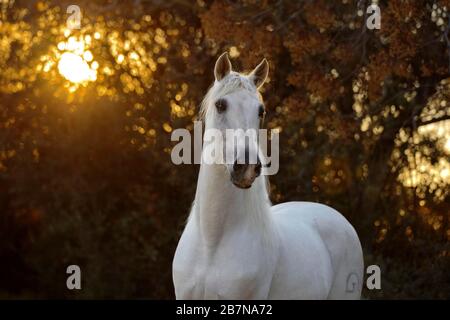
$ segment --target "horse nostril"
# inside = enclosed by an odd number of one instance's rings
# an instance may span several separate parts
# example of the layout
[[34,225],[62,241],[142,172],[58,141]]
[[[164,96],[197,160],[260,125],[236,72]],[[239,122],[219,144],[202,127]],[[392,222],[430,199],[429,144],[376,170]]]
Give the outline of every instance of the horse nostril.
[[261,163],[259,160],[259,158],[255,167],[255,172],[258,177],[261,173],[262,164]]
[[247,165],[245,164],[239,164],[236,160],[233,166],[233,170],[235,173],[239,173],[244,170]]

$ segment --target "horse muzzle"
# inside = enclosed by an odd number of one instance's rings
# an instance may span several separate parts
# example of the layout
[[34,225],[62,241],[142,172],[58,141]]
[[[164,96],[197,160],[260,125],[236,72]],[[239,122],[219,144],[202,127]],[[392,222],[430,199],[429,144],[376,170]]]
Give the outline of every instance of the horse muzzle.
[[231,180],[234,185],[239,188],[244,189],[249,189],[252,185],[254,181],[261,173],[261,163],[258,158],[257,164],[240,164],[236,162],[234,163],[232,172],[231,173]]

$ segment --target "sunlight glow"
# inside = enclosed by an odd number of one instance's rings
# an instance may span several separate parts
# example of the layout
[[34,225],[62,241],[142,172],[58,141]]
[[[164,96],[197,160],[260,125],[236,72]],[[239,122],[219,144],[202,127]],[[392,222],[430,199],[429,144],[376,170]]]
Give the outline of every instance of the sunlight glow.
[[[434,193],[436,200],[443,201],[448,192],[448,186],[450,183],[450,162],[447,156],[441,156],[433,162],[430,157],[430,149],[426,146],[416,149],[407,149],[403,152],[408,159],[409,165],[403,168],[398,177],[405,187],[420,188],[422,195],[427,190]],[[438,140],[436,142],[441,151],[450,152],[450,120],[445,120],[439,122],[426,125],[419,127],[417,132],[410,138],[411,142],[417,144],[425,138],[433,138]],[[398,139],[403,140],[409,138],[401,131]]]
[[[90,81],[96,81],[97,73],[95,69],[91,69],[86,61],[80,56],[76,54],[70,52],[66,52],[62,54],[58,64],[58,69],[61,75],[62,75],[68,80],[74,83],[80,83]],[[92,54],[89,53],[89,57],[92,61]]]

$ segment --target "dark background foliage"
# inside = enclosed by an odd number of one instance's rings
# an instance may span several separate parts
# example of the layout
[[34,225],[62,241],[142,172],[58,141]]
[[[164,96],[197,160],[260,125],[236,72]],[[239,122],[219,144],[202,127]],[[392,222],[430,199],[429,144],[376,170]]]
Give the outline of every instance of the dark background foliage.
[[[266,127],[280,129],[280,172],[271,178],[271,197],[274,203],[294,200],[317,201],[331,205],[344,214],[356,228],[363,244],[366,265],[379,264],[382,271],[382,290],[363,291],[366,298],[450,298],[448,173],[432,176],[432,167],[448,160],[448,153],[438,135],[427,135],[420,128],[444,128],[449,136],[449,53],[447,1],[379,1],[383,21],[380,31],[365,28],[367,1],[269,1],[183,1],[140,0],[136,1],[77,1],[83,12],[81,28],[65,34],[68,1],[6,1],[1,3],[0,42],[0,298],[174,298],[170,264],[194,195],[198,165],[172,165],[170,131],[181,126],[191,130],[201,100],[213,80],[213,65],[220,52],[229,51],[235,70],[250,71],[264,56],[270,61],[270,79],[262,91],[268,110]],[[96,80],[73,84],[58,71],[58,62],[71,36],[84,42],[98,64]],[[66,267],[75,263],[82,268],[82,291],[69,291],[66,287]]]

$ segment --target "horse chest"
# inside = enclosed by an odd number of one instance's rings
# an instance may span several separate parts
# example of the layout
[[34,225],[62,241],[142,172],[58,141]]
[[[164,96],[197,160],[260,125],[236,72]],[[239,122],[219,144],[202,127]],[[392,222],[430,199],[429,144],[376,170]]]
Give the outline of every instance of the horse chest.
[[[196,299],[263,299],[267,298],[273,272],[272,268],[267,262],[268,252],[256,241],[246,241],[237,235],[231,241],[227,240],[221,241],[219,245],[213,249],[205,247],[201,240],[190,236],[187,230],[186,239],[192,239],[189,243],[181,239],[177,253],[179,261],[175,260],[174,269],[178,274],[178,278],[183,280],[178,282],[177,298]],[[241,246],[235,243],[240,240]]]
[[[204,285],[205,298],[216,299],[265,299],[268,291],[271,278],[271,274],[266,264],[262,261],[251,254],[245,254],[245,249],[242,254],[232,254],[222,253],[218,254],[211,259],[206,267],[198,269],[203,271],[198,276],[197,283]],[[235,251],[240,249],[235,247]]]

